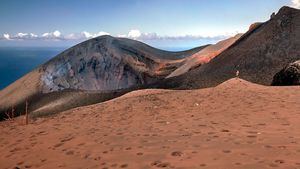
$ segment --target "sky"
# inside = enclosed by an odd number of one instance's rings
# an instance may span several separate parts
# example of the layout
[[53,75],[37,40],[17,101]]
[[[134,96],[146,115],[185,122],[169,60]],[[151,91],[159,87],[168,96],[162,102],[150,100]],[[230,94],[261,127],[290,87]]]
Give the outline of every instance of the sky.
[[48,47],[70,46],[88,39],[102,35],[108,34],[113,36],[129,38],[142,41],[156,47],[193,47],[216,42],[235,34],[245,32],[252,23],[266,21],[269,19],[272,12],[277,12],[283,5],[300,8],[300,0],[0,0],[0,46],[50,46]]

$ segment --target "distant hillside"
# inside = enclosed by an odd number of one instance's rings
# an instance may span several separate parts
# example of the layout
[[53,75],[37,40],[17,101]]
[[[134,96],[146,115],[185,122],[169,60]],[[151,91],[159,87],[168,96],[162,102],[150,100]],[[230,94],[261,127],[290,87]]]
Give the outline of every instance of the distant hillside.
[[[181,52],[170,52],[157,49],[138,41],[122,38],[116,38],[109,36],[101,36],[81,43],[63,52],[57,56],[21,78],[11,85],[0,91],[0,112],[9,111],[14,108],[18,114],[24,111],[26,99],[30,102],[30,112],[39,110],[39,113],[47,114],[51,112],[55,112],[65,110],[69,108],[90,104],[113,98],[123,93],[148,84],[154,83],[164,78],[181,65],[185,58],[199,51],[206,46],[193,49]],[[51,93],[56,92],[56,94]]]
[[273,18],[266,22],[261,24],[256,24],[245,34],[230,47],[212,60],[209,63],[195,69],[181,76],[168,79],[156,85],[156,87],[165,88],[177,88],[181,89],[200,88],[215,86],[235,76],[235,72],[239,70],[241,78],[256,83],[266,85],[270,85],[272,82],[273,76],[288,64],[300,59],[300,10],[295,9],[288,7],[282,7],[277,14]]

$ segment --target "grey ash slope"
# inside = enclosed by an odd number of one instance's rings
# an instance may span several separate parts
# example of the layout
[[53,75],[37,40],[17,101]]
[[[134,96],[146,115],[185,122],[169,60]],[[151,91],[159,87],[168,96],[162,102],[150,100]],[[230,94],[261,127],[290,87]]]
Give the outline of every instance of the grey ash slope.
[[181,76],[169,79],[159,83],[156,87],[165,88],[175,88],[182,89],[201,88],[215,86],[235,76],[235,72],[239,69],[241,78],[255,83],[266,85],[270,85],[272,82],[273,76],[288,64],[296,61],[300,59],[300,10],[295,9],[288,7],[282,7],[276,16],[264,23],[255,26],[255,28],[252,28],[236,42],[230,47],[208,63]]
[[6,88],[0,91],[0,116],[5,111],[14,107],[19,114],[24,111],[26,99],[30,102],[30,111],[37,114],[41,113],[46,114],[62,111],[71,108],[95,103],[110,99],[139,87],[145,87],[149,84],[155,83],[168,75],[179,66],[180,66],[185,57],[189,56],[201,50],[203,47],[181,52],[170,52],[156,49],[138,41],[122,38],[116,38],[109,36],[101,36],[81,43],[63,52],[57,56],[21,78]]

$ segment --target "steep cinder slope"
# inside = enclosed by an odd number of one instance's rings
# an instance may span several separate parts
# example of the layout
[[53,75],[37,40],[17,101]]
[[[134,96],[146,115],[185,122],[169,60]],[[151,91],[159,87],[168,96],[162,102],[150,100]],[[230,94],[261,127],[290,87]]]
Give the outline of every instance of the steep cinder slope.
[[157,87],[166,88],[170,88],[170,87],[183,89],[192,88],[201,88],[215,86],[235,76],[235,71],[240,70],[240,77],[252,82],[266,85],[270,85],[272,81],[273,76],[289,63],[293,62],[300,59],[300,10],[287,7],[282,7],[277,15],[265,23],[257,25],[244,35],[230,47],[208,63],[181,76],[169,79],[157,85]]
[[206,47],[202,50],[185,59],[183,65],[178,68],[169,75],[166,77],[169,78],[177,76],[184,74],[193,68],[200,66],[207,63],[212,59],[221,53],[229,47],[235,42],[243,35],[241,34],[237,34],[236,36],[229,38],[212,45]]
[[[109,36],[102,36],[86,41],[68,49],[15,82],[6,88],[0,91],[0,118],[4,111],[11,111],[13,108],[17,114],[24,112],[26,99],[30,104],[30,111],[41,110],[46,114],[63,110],[92,103],[103,101],[142,86],[154,83],[165,77],[182,64],[183,59],[195,53],[205,47],[200,47],[186,51],[180,52],[170,52],[156,49],[138,41],[122,38],[116,38]],[[84,98],[89,101],[79,102]],[[55,109],[52,102],[56,103]],[[55,95],[50,93],[56,92]],[[87,93],[83,94],[86,90]]]

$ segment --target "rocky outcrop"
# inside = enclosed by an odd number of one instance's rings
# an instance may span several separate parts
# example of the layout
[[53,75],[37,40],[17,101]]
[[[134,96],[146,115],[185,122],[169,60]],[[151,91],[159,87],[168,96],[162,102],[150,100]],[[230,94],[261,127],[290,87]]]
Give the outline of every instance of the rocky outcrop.
[[275,75],[273,79],[272,85],[275,86],[285,86],[300,85],[300,60],[290,64],[283,69],[277,73]]
[[251,24],[248,31],[249,31],[249,32],[254,30],[263,24],[264,23],[258,22]]

